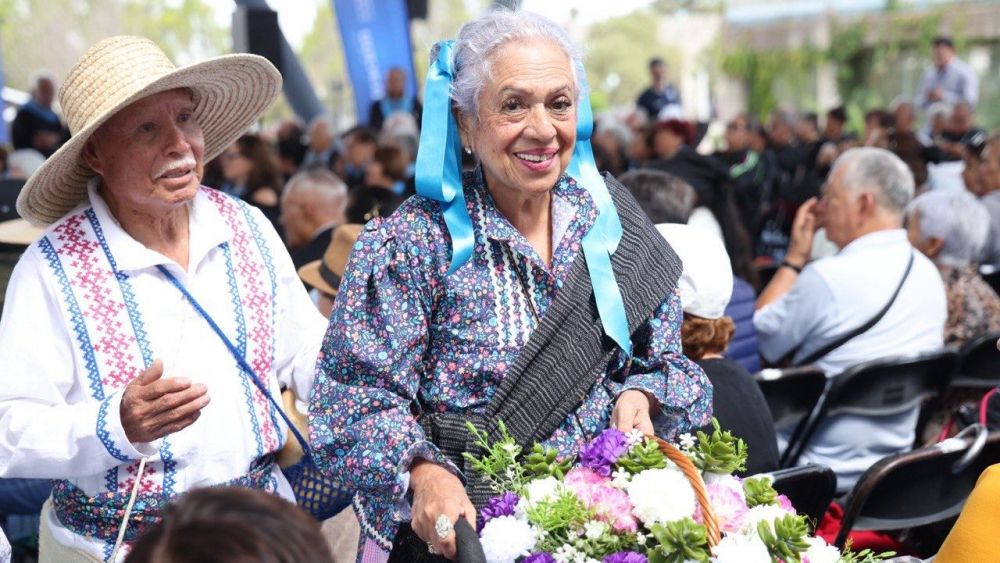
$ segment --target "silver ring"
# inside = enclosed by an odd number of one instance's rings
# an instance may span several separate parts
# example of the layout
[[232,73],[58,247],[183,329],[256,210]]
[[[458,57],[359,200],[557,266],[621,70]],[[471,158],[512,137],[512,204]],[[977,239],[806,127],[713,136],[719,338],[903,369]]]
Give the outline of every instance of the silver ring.
[[449,517],[444,514],[440,514],[436,520],[435,525],[435,530],[440,540],[443,541],[447,539],[454,529],[454,525],[451,521]]
[[430,554],[434,555],[438,554],[432,542],[427,542],[427,547]]

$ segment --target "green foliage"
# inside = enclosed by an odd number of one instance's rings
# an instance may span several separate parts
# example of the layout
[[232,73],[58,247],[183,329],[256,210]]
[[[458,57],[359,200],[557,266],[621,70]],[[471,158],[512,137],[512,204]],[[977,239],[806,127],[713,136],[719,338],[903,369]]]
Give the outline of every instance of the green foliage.
[[553,499],[536,503],[525,511],[530,522],[547,533],[536,546],[534,550],[555,552],[559,547],[566,543],[572,543],[576,536],[575,532],[581,529],[584,523],[593,517],[593,511],[587,508],[579,498],[570,491],[563,491]]
[[479,430],[471,423],[467,423],[467,427],[470,433],[474,438],[474,443],[485,453],[481,456],[476,456],[468,452],[463,452],[463,457],[468,461],[471,468],[487,478],[495,492],[500,493],[506,491],[511,491],[521,495],[526,481],[523,468],[517,460],[522,450],[508,431],[502,420],[499,424],[500,440],[490,443],[487,433]]
[[765,520],[758,523],[757,530],[760,537],[774,561],[782,561],[786,563],[797,563],[801,561],[800,554],[808,549],[809,545],[806,541],[809,531],[805,517],[794,515],[786,515],[774,520],[773,525]]
[[747,449],[744,441],[734,436],[728,431],[722,431],[718,420],[713,417],[712,422],[713,430],[710,436],[701,431],[697,432],[697,443],[695,447],[694,463],[702,471],[728,475],[737,471],[746,470]]
[[746,499],[748,508],[752,508],[757,506],[772,505],[777,504],[777,493],[773,487],[770,480],[766,477],[750,477],[743,481],[744,492]]
[[856,553],[853,550],[853,544],[852,540],[848,539],[841,554],[841,558],[839,563],[878,563],[895,557],[896,553],[891,551],[880,554],[877,554],[870,549],[866,549]]
[[815,67],[823,61],[823,52],[809,46],[798,49],[788,50],[754,51],[744,47],[735,50],[724,55],[721,62],[723,72],[744,79],[749,89],[748,112],[763,120],[778,106],[779,101],[776,94],[776,87],[780,78],[796,91],[805,92],[809,91],[808,80]]
[[[667,61],[669,80],[676,81],[683,63],[682,57],[678,49],[663,41],[660,36],[658,23],[662,15],[651,9],[642,9],[626,15],[597,22],[591,26],[583,43],[585,47],[585,63],[592,101],[597,112],[602,108],[625,104],[633,104],[641,91],[649,85],[648,61],[653,57],[660,57]],[[613,75],[617,80],[606,80]]]
[[644,440],[642,443],[632,447],[627,453],[618,460],[615,466],[623,469],[633,475],[641,472],[647,469],[658,469],[667,467],[667,460],[655,442],[650,440]]
[[685,518],[665,524],[653,524],[649,530],[656,540],[657,545],[646,552],[650,563],[682,563],[690,561],[707,562],[711,556],[705,528],[689,518]]
[[558,453],[554,448],[548,447],[543,448],[540,444],[536,443],[533,447],[532,451],[527,455],[523,465],[528,479],[551,476],[561,480],[571,468],[573,463],[573,459],[567,459],[560,461],[558,458]]

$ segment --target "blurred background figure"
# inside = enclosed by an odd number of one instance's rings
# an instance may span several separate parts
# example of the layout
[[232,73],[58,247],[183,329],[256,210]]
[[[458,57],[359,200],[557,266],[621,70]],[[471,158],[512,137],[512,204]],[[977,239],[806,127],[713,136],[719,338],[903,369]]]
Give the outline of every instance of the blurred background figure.
[[342,135],[343,152],[334,164],[334,170],[350,189],[358,188],[364,185],[367,166],[373,161],[375,151],[378,145],[375,133],[372,129],[364,126],[355,126]]
[[280,222],[294,267],[299,268],[307,263],[320,259],[331,241],[334,230],[344,222],[344,215],[347,203],[347,189],[344,183],[331,172],[321,168],[312,168],[296,174],[285,186],[281,198]]
[[306,155],[308,148],[302,141],[304,132],[299,122],[295,120],[285,120],[279,126],[276,132],[276,146],[279,165],[283,178],[287,181],[298,171]]
[[39,74],[32,80],[31,97],[29,101],[20,107],[11,126],[11,138],[14,149],[34,149],[46,157],[51,156],[69,136],[60,118],[53,108],[56,94],[56,87],[54,78],[47,74]]
[[916,102],[918,106],[925,109],[937,102],[955,103],[965,102],[974,107],[979,99],[979,85],[977,75],[971,67],[956,56],[954,43],[951,37],[942,35],[934,38],[932,44],[933,66],[925,71],[918,93]]
[[667,66],[662,58],[656,57],[649,61],[648,67],[651,83],[649,87],[641,93],[636,103],[646,114],[649,120],[654,121],[658,120],[665,109],[675,106],[678,112],[682,101],[679,92],[673,84],[668,82],[666,76]]
[[776,470],[779,460],[774,428],[764,396],[754,380],[743,366],[723,356],[735,331],[733,320],[724,314],[732,293],[733,274],[722,241],[688,225],[669,224],[656,226],[683,262],[683,271],[679,283],[679,289],[684,315],[681,329],[684,354],[698,363],[712,382],[713,390],[713,414],[724,428],[729,428],[746,441],[749,453],[746,475]]
[[407,76],[405,70],[397,66],[388,71],[385,84],[385,97],[372,103],[368,126],[376,131],[380,131],[383,127],[385,120],[394,113],[400,112],[412,115],[419,127],[422,114],[422,106],[416,96],[406,96],[406,89]]
[[280,193],[284,183],[274,150],[258,136],[253,134],[247,134],[242,136],[219,156],[225,182],[221,188],[225,192],[235,196],[259,208],[280,233],[279,217],[280,213]]
[[316,117],[309,123],[305,139],[307,150],[301,162],[300,168],[321,167],[332,170],[335,162],[339,155],[335,144],[336,140],[332,123],[328,115],[321,115]]
[[7,157],[6,173],[5,177],[9,179],[25,180],[44,163],[45,157],[39,152],[33,149],[18,149],[10,153]]
[[167,508],[161,522],[152,526],[137,540],[125,561],[129,563],[197,563],[210,561],[216,563],[333,563],[333,557],[316,521],[293,504],[279,497],[262,491],[232,487],[215,487],[195,490],[185,495]]
[[363,224],[375,217],[386,217],[392,214],[406,198],[409,163],[405,150],[395,146],[384,146],[375,150],[371,161],[365,169],[364,185],[350,190],[350,201],[346,212],[347,222]]
[[298,269],[299,276],[308,287],[312,288],[310,293],[319,310],[325,317],[329,317],[341,282],[345,274],[346,265],[355,243],[363,229],[363,225],[357,224],[345,224],[336,229],[329,244],[324,250],[320,258],[306,264]]
[[980,276],[978,262],[986,245],[990,230],[990,217],[985,207],[974,196],[963,190],[933,190],[920,195],[910,203],[907,213],[907,226],[909,242],[934,262],[940,272],[947,296],[948,316],[945,326],[944,341],[946,345],[960,346],[984,334],[1000,331],[1000,297]]

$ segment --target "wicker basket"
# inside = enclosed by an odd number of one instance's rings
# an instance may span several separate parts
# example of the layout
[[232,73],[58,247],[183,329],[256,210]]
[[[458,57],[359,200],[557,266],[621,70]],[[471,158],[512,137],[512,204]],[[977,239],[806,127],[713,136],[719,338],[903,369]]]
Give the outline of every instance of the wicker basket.
[[694,490],[696,498],[701,510],[703,521],[707,531],[707,540],[710,548],[715,546],[721,541],[721,534],[718,520],[708,498],[705,484],[699,471],[685,454],[669,443],[654,436],[647,436],[647,438],[654,440],[663,454],[678,466],[689,482]]

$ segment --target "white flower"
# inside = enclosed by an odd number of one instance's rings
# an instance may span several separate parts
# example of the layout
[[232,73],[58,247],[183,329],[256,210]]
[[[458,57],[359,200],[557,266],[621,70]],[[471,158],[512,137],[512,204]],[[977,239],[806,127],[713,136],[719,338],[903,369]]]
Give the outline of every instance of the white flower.
[[689,433],[684,433],[679,436],[679,442],[681,449],[686,450],[690,450],[694,448],[696,441],[693,435]]
[[612,473],[612,478],[611,485],[622,490],[626,489],[631,479],[631,475],[625,469],[619,468]]
[[633,429],[627,433],[626,438],[628,447],[631,448],[642,443],[645,438],[643,434],[639,429]]
[[530,508],[539,503],[554,499],[563,489],[562,483],[554,477],[550,476],[544,478],[533,480],[526,485],[524,497],[529,501],[525,508]]
[[626,489],[634,508],[632,513],[648,526],[653,523],[664,523],[693,516],[696,506],[695,492],[682,473],[673,469],[648,469],[634,476]]
[[552,557],[559,563],[572,563],[578,551],[572,546],[568,544],[564,544],[556,550]]
[[527,555],[536,544],[536,535],[534,530],[530,525],[511,516],[500,516],[487,522],[480,535],[480,541],[488,563],[513,563],[517,558]]
[[636,542],[641,545],[645,544],[646,540],[646,536],[642,532],[638,532],[635,536],[636,538]]
[[764,521],[772,523],[778,518],[791,514],[779,506],[773,505],[760,505],[749,510],[743,520],[742,533],[756,536],[758,523]]
[[839,563],[841,556],[840,551],[835,547],[827,544],[822,538],[816,537],[808,537],[805,541],[809,544],[809,548],[803,553],[801,559],[803,563]]
[[586,538],[593,540],[602,536],[609,528],[607,524],[603,522],[595,520],[591,520],[584,523],[584,534]]
[[502,449],[507,453],[511,455],[516,455],[519,451],[519,447],[517,444],[510,442],[502,444]]
[[714,563],[771,563],[772,559],[765,545],[757,536],[749,536],[733,534],[724,537],[712,550]]

